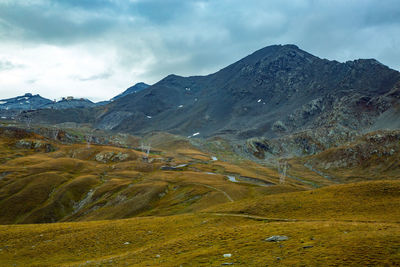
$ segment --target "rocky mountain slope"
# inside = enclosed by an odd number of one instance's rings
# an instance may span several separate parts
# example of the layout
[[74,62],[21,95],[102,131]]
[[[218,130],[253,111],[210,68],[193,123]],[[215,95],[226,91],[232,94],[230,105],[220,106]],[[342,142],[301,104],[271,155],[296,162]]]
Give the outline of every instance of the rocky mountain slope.
[[37,123],[61,123],[66,122],[91,123],[95,128],[142,135],[157,131],[173,133],[187,137],[206,138],[217,136],[233,141],[242,147],[238,150],[260,159],[279,156],[300,156],[318,153],[331,147],[354,141],[355,137],[367,132],[383,129],[396,129],[400,127],[398,116],[400,112],[400,73],[385,66],[373,59],[361,59],[342,63],[319,58],[304,51],[293,45],[275,45],[266,47],[213,74],[202,76],[182,77],[175,75],[170,75],[146,89],[120,97],[106,105],[89,108],[58,111],[38,110],[22,116],[31,118]]
[[6,118],[14,117],[17,114],[22,111],[30,111],[48,109],[54,109],[58,110],[65,109],[79,109],[88,108],[105,105],[115,100],[130,94],[138,92],[145,89],[150,86],[142,82],[134,85],[125,90],[124,92],[116,96],[109,101],[104,101],[96,103],[93,102],[88,99],[82,98],[64,97],[58,101],[53,101],[49,99],[43,97],[39,95],[33,95],[30,93],[26,93],[25,95],[7,99],[0,100],[0,115]]
[[343,63],[321,59],[306,52],[293,45],[277,45],[264,48],[213,74],[205,76],[182,77],[174,75],[169,76],[144,91],[118,99],[109,105],[106,110],[97,120],[97,127],[107,129],[137,133],[144,133],[154,131],[167,131],[187,136],[197,133],[203,137],[225,134],[241,139],[264,136],[270,138],[289,134],[308,129],[331,126],[344,128],[350,130],[362,131],[376,124],[376,118],[391,110],[399,101],[400,73],[387,67],[372,59],[351,61]]
[[38,109],[53,102],[49,99],[44,98],[39,95],[33,95],[29,93],[26,94],[22,96],[18,96],[13,98],[5,99],[0,100],[0,110],[29,110]]
[[41,107],[43,109],[49,108],[50,109],[62,109],[81,108],[88,108],[96,106],[96,104],[89,100],[84,98],[78,98],[80,99],[72,98],[63,98],[62,100],[55,102],[46,105]]

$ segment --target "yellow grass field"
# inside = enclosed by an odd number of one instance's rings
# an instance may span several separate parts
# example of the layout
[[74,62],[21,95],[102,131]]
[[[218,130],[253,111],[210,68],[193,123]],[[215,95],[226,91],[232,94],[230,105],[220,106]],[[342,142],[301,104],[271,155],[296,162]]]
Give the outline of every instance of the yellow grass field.
[[[238,266],[361,266],[381,265],[394,266],[400,262],[400,238],[399,234],[400,228],[399,223],[389,223],[347,222],[330,220],[324,221],[274,222],[239,217],[204,214],[178,215],[179,216],[135,218],[123,220],[29,225],[0,226],[0,241],[2,245],[0,253],[1,266],[77,266],[219,266],[224,263],[233,263]],[[273,235],[286,235],[290,240],[279,242],[267,242],[263,240]],[[232,254],[231,258],[224,258],[223,254]]]
[[[147,157],[144,152],[132,149],[110,146],[79,144],[64,144],[21,132],[18,138],[0,136],[0,233],[0,266],[219,266],[223,265],[248,266],[400,266],[400,181],[395,174],[399,167],[393,168],[379,176],[374,171],[372,180],[366,177],[368,170],[373,170],[372,165],[338,169],[333,180],[305,166],[305,162],[317,162],[332,157],[333,150],[310,158],[288,160],[289,169],[283,183],[275,166],[263,165],[231,155],[212,160],[214,154],[196,147],[171,135],[166,135],[167,143],[157,142],[157,136],[151,137],[152,142],[159,145]],[[274,235],[288,236],[288,241],[268,242],[264,240]],[[378,161],[379,169],[385,164],[392,164],[393,157],[390,161]],[[356,180],[347,179],[358,170],[360,174]]]

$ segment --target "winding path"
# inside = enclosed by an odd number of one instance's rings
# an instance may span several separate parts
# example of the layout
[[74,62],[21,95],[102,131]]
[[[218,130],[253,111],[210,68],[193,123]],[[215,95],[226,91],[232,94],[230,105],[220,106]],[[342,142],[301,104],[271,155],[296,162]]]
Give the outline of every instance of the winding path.
[[222,190],[209,185],[198,183],[190,183],[190,184],[203,186],[214,190],[219,192],[225,195],[227,199],[231,202],[235,202],[234,201],[230,195],[229,197],[229,194]]

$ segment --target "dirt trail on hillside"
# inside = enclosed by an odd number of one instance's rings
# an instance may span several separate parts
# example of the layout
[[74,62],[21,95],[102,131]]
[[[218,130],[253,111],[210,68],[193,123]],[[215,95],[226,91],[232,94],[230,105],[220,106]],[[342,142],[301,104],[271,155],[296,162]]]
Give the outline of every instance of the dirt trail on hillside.
[[226,192],[222,190],[209,185],[198,183],[190,183],[194,185],[198,185],[206,187],[217,191],[225,195],[227,199],[231,202],[234,202],[233,198],[227,193]]
[[206,213],[206,214],[218,216],[224,216],[237,217],[246,218],[254,220],[265,221],[289,222],[328,222],[326,221],[342,222],[353,223],[351,222],[358,223],[376,223],[395,224],[400,224],[400,221],[398,222],[374,221],[362,220],[332,220],[326,219],[328,220],[320,219],[293,219],[277,218],[273,218],[254,215],[245,214],[225,213]]

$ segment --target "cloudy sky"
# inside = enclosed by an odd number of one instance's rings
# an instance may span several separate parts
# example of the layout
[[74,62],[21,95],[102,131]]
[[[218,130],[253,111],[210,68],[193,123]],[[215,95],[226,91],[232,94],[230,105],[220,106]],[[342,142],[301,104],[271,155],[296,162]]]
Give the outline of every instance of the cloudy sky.
[[53,99],[68,95],[88,98],[94,101],[109,99],[133,84],[141,81],[152,84],[172,73],[185,76],[212,73],[267,45],[292,43],[319,57],[344,61],[360,58],[375,58],[394,69],[400,70],[400,0],[394,0],[220,0],[0,0],[0,99],[23,94],[29,92]]

